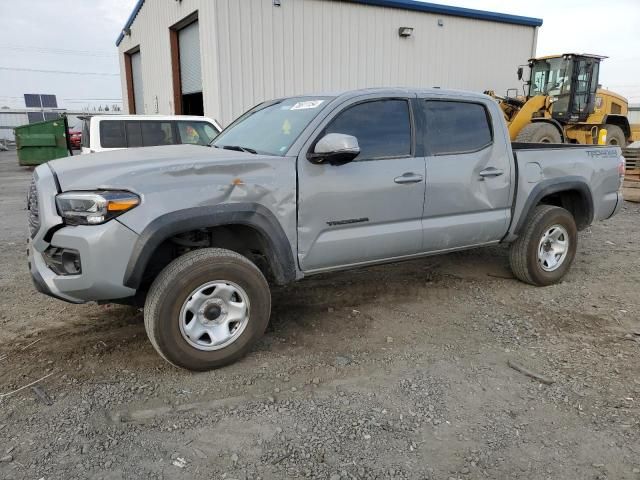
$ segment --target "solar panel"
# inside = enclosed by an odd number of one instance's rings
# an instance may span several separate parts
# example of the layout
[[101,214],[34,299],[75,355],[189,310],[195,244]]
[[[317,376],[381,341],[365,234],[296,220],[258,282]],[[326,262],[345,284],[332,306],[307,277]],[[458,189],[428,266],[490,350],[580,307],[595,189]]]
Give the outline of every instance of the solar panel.
[[56,95],[46,94],[24,94],[25,104],[27,108],[57,108],[57,100]]
[[56,95],[43,94],[41,97],[42,107],[45,108],[57,108],[57,102]]
[[35,123],[44,121],[44,114],[41,112],[27,112],[29,123]]
[[41,99],[41,95],[39,94],[24,94],[24,98],[26,107],[29,108],[42,108]]
[[60,117],[59,113],[55,112],[44,112],[44,116],[45,120],[54,120],[60,118]]

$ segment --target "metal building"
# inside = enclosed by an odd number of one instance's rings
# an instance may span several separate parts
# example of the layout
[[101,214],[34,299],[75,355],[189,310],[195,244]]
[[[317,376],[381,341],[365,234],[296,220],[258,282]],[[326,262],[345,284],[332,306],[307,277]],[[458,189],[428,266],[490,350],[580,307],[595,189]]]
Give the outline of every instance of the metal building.
[[124,105],[130,113],[161,114],[204,114],[226,124],[250,107],[264,100],[286,95],[376,86],[436,86],[482,91],[490,88],[501,94],[520,84],[516,77],[517,67],[535,55],[537,31],[543,20],[538,19],[406,0],[139,0],[116,42],[119,48]]
[[632,124],[640,124],[640,104],[629,104],[628,111],[628,115],[629,123]]

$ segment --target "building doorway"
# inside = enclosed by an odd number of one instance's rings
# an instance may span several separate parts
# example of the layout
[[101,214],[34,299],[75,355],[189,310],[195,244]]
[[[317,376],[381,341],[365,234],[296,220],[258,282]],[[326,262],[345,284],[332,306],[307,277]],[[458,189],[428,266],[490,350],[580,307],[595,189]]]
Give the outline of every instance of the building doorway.
[[128,101],[128,109],[130,114],[144,114],[144,100],[142,76],[142,68],[140,48],[139,46],[125,53],[125,73],[127,85]]
[[170,31],[171,39],[172,68],[173,72],[174,105],[176,114],[191,115],[204,115],[203,96],[200,48],[199,27],[197,12],[196,12],[172,27]]

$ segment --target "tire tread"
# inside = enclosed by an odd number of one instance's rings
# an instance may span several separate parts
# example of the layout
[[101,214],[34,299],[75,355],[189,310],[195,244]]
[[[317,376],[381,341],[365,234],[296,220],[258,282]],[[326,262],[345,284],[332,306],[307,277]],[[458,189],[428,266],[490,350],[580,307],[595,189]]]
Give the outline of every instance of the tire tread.
[[559,138],[561,139],[561,136],[553,126],[547,123],[541,122],[534,122],[536,123],[531,123],[522,128],[518,134],[515,140],[516,142],[529,143],[539,143],[534,139],[541,130],[547,128],[555,130]]

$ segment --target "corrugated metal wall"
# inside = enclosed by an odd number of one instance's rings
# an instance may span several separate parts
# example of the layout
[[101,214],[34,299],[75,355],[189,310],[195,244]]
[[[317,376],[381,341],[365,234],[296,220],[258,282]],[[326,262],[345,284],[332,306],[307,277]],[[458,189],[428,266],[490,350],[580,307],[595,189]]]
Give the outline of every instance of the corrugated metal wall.
[[[476,90],[493,89],[500,93],[517,86],[516,69],[535,53],[536,29],[531,27],[358,4],[335,0],[281,0],[282,7],[275,7],[272,0],[185,0],[177,3],[166,0],[147,0],[133,24],[131,36],[124,39],[120,46],[121,53],[140,44],[142,49],[145,102],[153,104],[157,95],[159,113],[173,113],[168,27],[198,9],[199,13],[205,114],[227,124],[246,109],[263,100],[284,95],[377,86],[435,86]],[[410,38],[399,38],[398,28],[402,26],[415,28]],[[145,112],[155,113],[154,105],[146,105]]]
[[124,103],[123,109],[128,112],[128,106],[124,65],[124,53],[140,45],[143,81],[144,109],[145,114],[174,114],[169,28],[194,12],[198,10],[201,42],[201,54],[203,77],[203,94],[206,114],[220,119],[219,114],[210,106],[218,104],[219,93],[215,81],[217,74],[216,36],[212,27],[215,23],[215,13],[216,1],[212,0],[146,0],[131,28],[131,34],[125,37],[119,46],[121,81]]
[[30,123],[26,112],[6,111],[0,110],[0,140],[15,140],[14,135],[13,128]]

